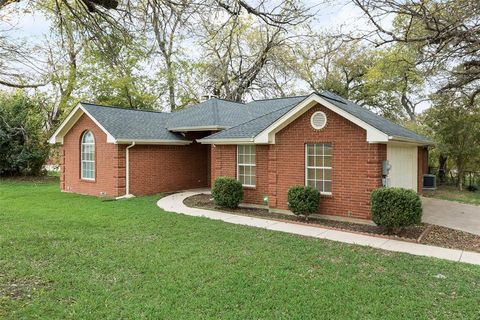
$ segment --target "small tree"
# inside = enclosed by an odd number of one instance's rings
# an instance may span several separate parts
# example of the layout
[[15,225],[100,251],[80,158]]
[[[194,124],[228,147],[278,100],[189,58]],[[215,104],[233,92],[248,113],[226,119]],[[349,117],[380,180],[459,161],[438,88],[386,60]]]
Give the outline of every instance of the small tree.
[[215,181],[212,190],[212,195],[214,199],[215,204],[221,207],[230,208],[232,209],[237,208],[240,202],[243,198],[243,193],[242,184],[237,180],[233,178],[229,177],[218,177]]
[[405,227],[415,225],[421,223],[422,211],[422,204],[420,198],[415,191],[403,188],[386,188],[382,187],[373,191],[371,195],[371,203],[372,219],[374,223],[380,226],[386,227],[389,233],[396,231]]
[[305,219],[308,220],[308,216],[313,213],[317,212],[320,202],[320,194],[318,190],[311,187],[298,185],[290,187],[288,194],[288,208],[296,215],[301,215],[305,216]]

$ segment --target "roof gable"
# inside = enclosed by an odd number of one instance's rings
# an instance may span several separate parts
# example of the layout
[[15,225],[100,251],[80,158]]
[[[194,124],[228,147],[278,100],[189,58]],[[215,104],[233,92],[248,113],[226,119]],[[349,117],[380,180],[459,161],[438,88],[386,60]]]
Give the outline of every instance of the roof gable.
[[81,102],[75,107],[56,131],[49,140],[50,143],[63,143],[63,138],[68,131],[76,124],[81,115],[85,114],[95,122],[95,124],[105,132],[107,136],[107,142],[112,143],[132,143],[130,142],[145,143],[174,144],[185,144],[192,143],[180,134],[168,131],[165,127],[165,123],[168,116],[166,113],[104,106]]

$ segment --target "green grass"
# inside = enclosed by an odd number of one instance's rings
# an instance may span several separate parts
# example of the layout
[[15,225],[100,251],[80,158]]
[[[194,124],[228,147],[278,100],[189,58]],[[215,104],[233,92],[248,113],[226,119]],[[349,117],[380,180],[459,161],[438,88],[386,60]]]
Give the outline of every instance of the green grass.
[[425,195],[440,199],[460,202],[465,203],[480,205],[480,191],[472,192],[467,190],[459,191],[457,187],[452,186],[440,185],[436,191],[428,193]]
[[2,181],[0,185],[0,318],[13,319],[213,319],[407,319],[478,319],[480,315],[480,267],[476,266],[389,252],[351,245],[302,237],[165,212],[155,206],[158,196],[103,202],[97,198],[59,193],[57,183]]

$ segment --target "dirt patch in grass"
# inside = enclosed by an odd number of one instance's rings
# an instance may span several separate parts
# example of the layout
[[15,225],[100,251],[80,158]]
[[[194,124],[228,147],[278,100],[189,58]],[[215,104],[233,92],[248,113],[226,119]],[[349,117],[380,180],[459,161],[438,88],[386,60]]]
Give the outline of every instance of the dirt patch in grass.
[[48,282],[40,278],[34,277],[28,277],[26,278],[19,278],[10,280],[3,284],[0,284],[0,298],[9,298],[15,300],[21,300],[31,298],[32,295],[37,292],[45,289],[49,284]]
[[307,222],[304,218],[292,215],[270,212],[266,209],[250,208],[240,207],[236,209],[232,209],[218,208],[213,201],[211,195],[207,194],[200,194],[189,197],[184,200],[184,204],[190,207],[194,207],[214,210],[243,215],[293,222],[300,224],[316,225],[323,227],[377,236],[427,244],[449,248],[480,252],[480,237],[469,233],[435,225],[423,224],[406,228],[399,233],[395,235],[388,234],[386,229],[379,226],[347,222],[331,220],[311,216]]

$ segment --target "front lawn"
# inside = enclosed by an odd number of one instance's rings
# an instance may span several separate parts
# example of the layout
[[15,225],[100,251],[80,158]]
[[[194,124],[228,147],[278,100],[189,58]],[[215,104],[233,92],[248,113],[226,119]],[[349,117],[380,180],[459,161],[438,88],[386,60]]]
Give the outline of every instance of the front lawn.
[[461,202],[471,204],[480,205],[480,191],[472,192],[467,190],[459,191],[457,187],[454,186],[440,185],[436,191],[428,192],[424,195],[431,197],[447,200]]
[[205,318],[252,319],[256,318],[339,319],[478,319],[480,315],[480,267],[475,266],[372,249],[322,240],[307,238],[204,219],[163,212],[155,204],[158,196],[103,202],[97,198],[59,193],[57,183],[4,182],[0,183],[0,318],[15,319],[192,319]]

